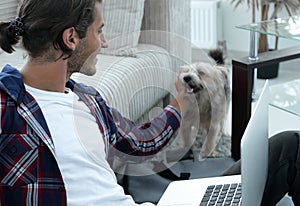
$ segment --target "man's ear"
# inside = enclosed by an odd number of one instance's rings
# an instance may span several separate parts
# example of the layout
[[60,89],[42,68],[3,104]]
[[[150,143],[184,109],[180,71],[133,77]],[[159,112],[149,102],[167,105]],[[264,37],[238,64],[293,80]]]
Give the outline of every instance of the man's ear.
[[65,29],[63,33],[63,40],[66,46],[72,50],[74,51],[77,45],[79,40],[78,39],[77,33],[74,27],[70,27],[70,28]]

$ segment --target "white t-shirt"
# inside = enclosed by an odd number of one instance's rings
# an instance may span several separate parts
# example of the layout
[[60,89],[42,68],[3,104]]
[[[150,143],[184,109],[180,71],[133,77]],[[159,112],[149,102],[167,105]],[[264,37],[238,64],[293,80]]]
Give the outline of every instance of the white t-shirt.
[[[30,87],[26,85],[27,91],[35,98],[43,113],[52,137],[55,148],[55,156],[62,174],[67,193],[67,204],[71,206],[80,206],[85,205],[92,206],[96,205],[107,206],[119,205],[126,206],[136,205],[131,196],[125,195],[122,187],[118,185],[115,175],[105,158],[105,148],[103,138],[95,119],[88,108],[83,102],[79,100],[78,96],[68,89],[66,93],[44,91]],[[142,205],[154,205],[149,202]]]

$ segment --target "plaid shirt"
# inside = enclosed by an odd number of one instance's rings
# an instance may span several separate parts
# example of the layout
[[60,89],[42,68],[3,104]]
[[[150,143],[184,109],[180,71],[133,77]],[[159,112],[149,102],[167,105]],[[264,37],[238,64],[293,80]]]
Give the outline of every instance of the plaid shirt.
[[[24,205],[37,206],[43,206],[66,205],[66,189],[59,169],[55,157],[55,146],[53,143],[50,132],[41,110],[34,98],[26,91],[19,71],[6,64],[0,75],[0,126],[0,178],[1,182],[0,187],[0,206],[20,206]],[[68,80],[66,86],[73,90],[89,108],[92,114],[94,115],[104,139],[107,160],[111,163],[114,157],[119,156],[120,158],[133,159],[137,156],[144,156],[154,154],[160,150],[160,148],[167,144],[171,137],[180,125],[181,117],[177,110],[170,106],[166,107],[160,116],[145,124],[140,127],[136,127],[133,122],[123,117],[116,110],[109,108],[96,89]]]

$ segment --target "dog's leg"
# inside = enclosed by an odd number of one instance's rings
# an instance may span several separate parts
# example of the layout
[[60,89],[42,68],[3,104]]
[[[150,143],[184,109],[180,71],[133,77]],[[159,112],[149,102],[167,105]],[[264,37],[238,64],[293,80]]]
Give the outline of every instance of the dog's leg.
[[193,122],[187,119],[183,119],[183,123],[181,127],[182,138],[183,142],[183,147],[190,148],[192,147],[194,141],[192,130],[193,126]]
[[217,125],[211,125],[211,126],[208,132],[202,147],[200,153],[200,157],[198,158],[202,159],[209,156],[213,155],[213,154],[215,150],[216,146],[218,143],[221,137],[221,127],[218,123]]

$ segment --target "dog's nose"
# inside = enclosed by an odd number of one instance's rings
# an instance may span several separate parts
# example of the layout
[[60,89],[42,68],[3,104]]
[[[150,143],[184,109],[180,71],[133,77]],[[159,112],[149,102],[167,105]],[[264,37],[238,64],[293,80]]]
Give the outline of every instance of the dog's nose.
[[183,80],[186,82],[192,81],[190,80],[193,79],[189,76],[185,76],[184,78],[183,76]]

